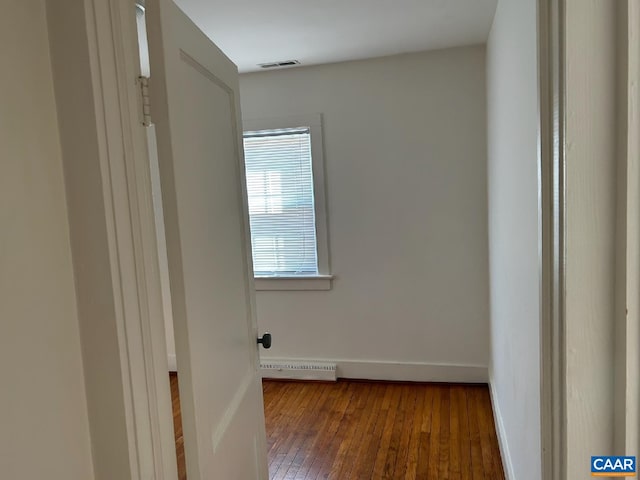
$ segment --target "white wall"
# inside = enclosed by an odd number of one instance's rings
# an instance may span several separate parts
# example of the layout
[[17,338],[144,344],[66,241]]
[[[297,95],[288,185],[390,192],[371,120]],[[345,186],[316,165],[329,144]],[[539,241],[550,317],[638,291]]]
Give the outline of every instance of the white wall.
[[0,57],[3,63],[0,79],[0,349],[0,363],[3,372],[0,399],[0,477],[17,480],[49,479],[54,480],[87,480],[93,478],[92,462],[69,237],[62,166],[51,72],[44,0],[11,0],[4,3],[0,17]]
[[540,420],[540,307],[538,252],[538,189],[537,144],[538,121],[536,7],[536,0],[499,0],[487,47],[488,171],[490,276],[491,280],[491,361],[490,372],[493,400],[497,423],[502,442],[504,463],[513,480],[541,479]]
[[[261,352],[264,358],[338,359],[341,375],[429,380],[485,380],[488,357],[488,285],[486,183],[485,48],[478,46],[240,76],[243,119],[322,113],[323,118],[329,237],[332,271],[337,277],[330,292],[257,292],[258,321],[260,329],[274,334],[273,349]],[[480,366],[470,369],[426,368],[433,365]]]

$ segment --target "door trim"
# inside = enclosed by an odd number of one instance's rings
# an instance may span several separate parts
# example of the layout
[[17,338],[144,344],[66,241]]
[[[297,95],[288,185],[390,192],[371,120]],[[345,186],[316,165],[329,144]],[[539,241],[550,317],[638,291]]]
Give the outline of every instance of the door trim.
[[564,144],[565,120],[564,24],[565,0],[538,0],[538,64],[539,86],[539,244],[541,328],[540,360],[541,364],[541,426],[542,478],[550,480],[561,480],[566,478],[566,421],[565,400],[566,396],[565,317],[564,301],[565,293],[565,158]]
[[[127,294],[128,304],[121,309],[120,345],[127,432],[130,440],[129,451],[132,479],[177,480],[177,472],[162,302],[158,268],[158,257],[146,136],[138,87],[136,80],[141,75],[136,25],[135,0],[85,0],[85,15],[93,81],[94,102],[98,132],[105,140],[99,147],[107,175],[102,180],[105,196],[113,200],[104,204],[108,220],[109,253],[118,267],[118,274],[112,278],[115,296],[124,296],[125,285],[135,285],[135,292]],[[124,228],[127,235],[117,231]]]
[[640,335],[639,309],[640,303],[640,223],[638,219],[638,208],[640,193],[639,155],[640,151],[640,98],[638,94],[638,82],[640,74],[640,5],[636,0],[620,0],[617,4],[617,54],[618,70],[617,99],[618,159],[616,212],[617,216],[616,245],[616,302],[615,337],[614,426],[614,450],[617,455],[631,455],[636,453],[640,444],[640,408],[637,400],[640,393],[640,357],[637,346]]

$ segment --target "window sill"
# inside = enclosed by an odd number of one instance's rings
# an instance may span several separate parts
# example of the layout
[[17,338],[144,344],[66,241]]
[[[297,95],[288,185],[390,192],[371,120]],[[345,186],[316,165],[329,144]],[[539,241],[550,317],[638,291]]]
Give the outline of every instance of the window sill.
[[304,277],[298,276],[264,277],[255,277],[255,287],[256,291],[324,291],[331,290],[332,286],[333,275],[317,275]]

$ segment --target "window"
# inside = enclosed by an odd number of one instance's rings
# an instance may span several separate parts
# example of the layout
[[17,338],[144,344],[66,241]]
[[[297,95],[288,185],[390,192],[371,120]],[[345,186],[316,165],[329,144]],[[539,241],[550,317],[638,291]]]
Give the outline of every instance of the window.
[[244,144],[246,181],[254,270],[257,289],[267,290],[329,289],[331,277],[328,270],[328,252],[326,238],[321,130],[321,119],[319,115],[278,120],[245,121]]

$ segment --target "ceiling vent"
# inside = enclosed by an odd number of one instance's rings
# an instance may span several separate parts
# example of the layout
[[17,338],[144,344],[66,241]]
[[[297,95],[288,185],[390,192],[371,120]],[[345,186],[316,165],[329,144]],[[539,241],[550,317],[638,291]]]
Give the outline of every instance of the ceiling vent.
[[300,62],[296,60],[289,60],[285,61],[273,62],[258,64],[258,66],[264,69],[276,68],[287,67],[298,65],[300,65]]

